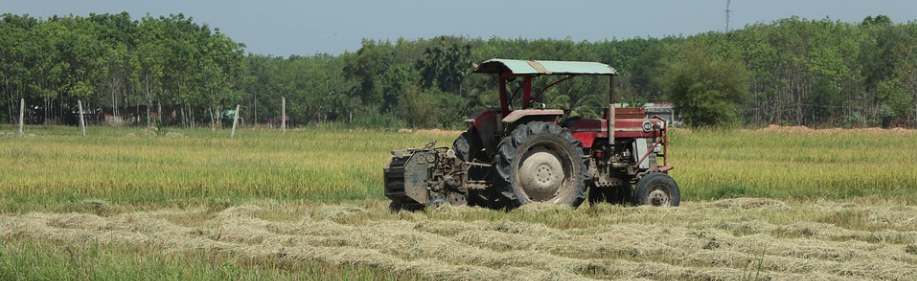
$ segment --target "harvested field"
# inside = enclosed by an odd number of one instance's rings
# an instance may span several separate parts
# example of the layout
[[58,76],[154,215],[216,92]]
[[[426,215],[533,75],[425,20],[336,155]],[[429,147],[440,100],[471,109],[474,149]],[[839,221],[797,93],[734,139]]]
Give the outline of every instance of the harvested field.
[[[389,213],[386,200],[345,201],[340,203],[253,201],[221,209],[206,205],[144,210],[115,205],[91,212],[57,213],[36,212],[0,215],[0,240],[16,239],[75,246],[91,243],[148,251],[157,255],[180,256],[192,253],[228,257],[249,267],[282,268],[306,262],[363,268],[433,280],[588,280],[592,279],[705,280],[755,279],[760,280],[917,280],[917,206],[875,197],[833,201],[739,198],[700,202],[685,202],[678,208],[624,207],[602,204],[574,210],[541,205],[530,205],[508,213],[476,208],[446,206],[417,213]],[[15,252],[19,246],[4,243],[0,251]]]
[[167,129],[156,134],[134,128],[93,128],[86,138],[70,127],[32,128],[36,138],[0,137],[0,271],[0,280],[406,280],[488,280],[499,278],[518,280],[581,280],[585,279],[706,280],[917,280],[917,190],[915,130],[892,129],[816,130],[798,127],[755,130],[675,129],[671,137],[672,176],[682,189],[682,207],[667,209],[597,205],[574,210],[531,204],[511,212],[449,206],[417,213],[390,213],[382,189],[382,167],[394,149],[422,146],[433,140],[448,146],[460,132],[435,130],[405,132],[336,128],[302,128],[282,133],[272,130],[242,130],[231,140],[225,131]]

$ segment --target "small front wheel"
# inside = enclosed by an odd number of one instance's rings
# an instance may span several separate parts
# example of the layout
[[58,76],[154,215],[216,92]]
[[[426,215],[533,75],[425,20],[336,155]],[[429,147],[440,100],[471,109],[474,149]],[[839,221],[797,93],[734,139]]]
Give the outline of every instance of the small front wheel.
[[679,206],[680,200],[680,191],[676,182],[668,175],[664,173],[649,173],[637,182],[634,198],[634,205],[649,205],[663,207],[672,207]]

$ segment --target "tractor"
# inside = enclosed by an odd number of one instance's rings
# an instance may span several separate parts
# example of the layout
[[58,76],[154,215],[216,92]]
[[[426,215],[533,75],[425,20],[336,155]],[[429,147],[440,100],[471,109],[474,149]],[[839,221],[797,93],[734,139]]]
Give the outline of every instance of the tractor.
[[[384,167],[384,191],[392,210],[416,210],[443,204],[478,206],[488,208],[510,210],[533,202],[579,207],[587,198],[591,205],[601,203],[664,206],[679,206],[680,196],[679,185],[667,174],[673,167],[667,165],[668,125],[666,120],[658,116],[647,118],[643,107],[616,108],[614,103],[616,70],[606,64],[591,62],[492,59],[475,66],[474,73],[495,74],[501,108],[474,113],[465,121],[468,127],[449,147],[437,147],[434,142],[422,147],[394,150],[391,159]],[[607,76],[609,81],[608,106],[602,110],[601,119],[566,117],[563,109],[546,109],[544,105],[536,105],[535,101],[550,88],[579,76]],[[562,75],[535,94],[532,85],[533,79],[551,75]]]

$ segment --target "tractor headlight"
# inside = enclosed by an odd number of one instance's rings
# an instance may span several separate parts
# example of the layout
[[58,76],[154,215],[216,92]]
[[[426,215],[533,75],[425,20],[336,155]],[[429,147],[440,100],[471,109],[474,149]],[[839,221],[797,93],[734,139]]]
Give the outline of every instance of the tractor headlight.
[[644,121],[642,125],[642,127],[643,131],[647,133],[651,131],[653,128],[653,124],[649,121]]

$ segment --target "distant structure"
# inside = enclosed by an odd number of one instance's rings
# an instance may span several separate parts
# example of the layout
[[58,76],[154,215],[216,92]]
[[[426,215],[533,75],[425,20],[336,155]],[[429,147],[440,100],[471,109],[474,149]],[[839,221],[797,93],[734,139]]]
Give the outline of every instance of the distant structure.
[[731,0],[727,0],[727,3],[725,13],[726,17],[725,28],[725,33],[731,32],[730,31],[730,14],[732,10],[730,8]]
[[[645,103],[639,106],[645,108],[645,114],[644,118],[653,118],[657,116],[661,117],[674,127],[680,126],[681,122],[679,116],[675,112],[674,108],[675,108],[674,104],[670,102],[653,102],[649,103]],[[632,107],[632,105],[627,103],[614,103],[615,107],[620,108],[625,108]]]
[[654,103],[648,103],[644,104],[646,118],[652,118],[656,116],[662,117],[664,119],[672,126],[679,126],[681,123],[677,116],[675,114],[674,108],[674,104],[669,102],[658,102]]

